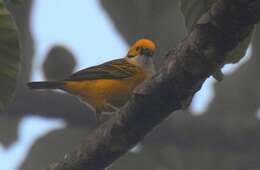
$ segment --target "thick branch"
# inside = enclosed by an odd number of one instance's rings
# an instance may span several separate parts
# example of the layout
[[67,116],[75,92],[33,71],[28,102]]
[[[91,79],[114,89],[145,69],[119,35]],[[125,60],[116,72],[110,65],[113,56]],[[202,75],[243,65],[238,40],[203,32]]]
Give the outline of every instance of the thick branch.
[[214,4],[210,11],[202,16],[190,34],[176,49],[171,51],[165,56],[163,66],[157,74],[150,80],[146,82],[134,92],[135,93],[129,101],[119,112],[116,116],[103,124],[91,133],[83,143],[74,151],[66,155],[63,161],[51,166],[50,170],[101,170],[107,167],[139,142],[149,132],[174,111],[186,108],[190,102],[192,97],[200,88],[205,79],[222,66],[226,55],[237,46],[240,40],[249,33],[255,23],[259,21],[260,0],[220,0]]

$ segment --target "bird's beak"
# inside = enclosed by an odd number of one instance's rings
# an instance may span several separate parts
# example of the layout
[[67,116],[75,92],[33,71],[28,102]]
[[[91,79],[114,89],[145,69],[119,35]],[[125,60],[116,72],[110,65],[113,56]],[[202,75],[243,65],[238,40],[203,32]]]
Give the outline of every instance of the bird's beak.
[[144,56],[152,57],[154,53],[154,51],[148,48],[142,48],[140,52],[141,55],[146,55]]

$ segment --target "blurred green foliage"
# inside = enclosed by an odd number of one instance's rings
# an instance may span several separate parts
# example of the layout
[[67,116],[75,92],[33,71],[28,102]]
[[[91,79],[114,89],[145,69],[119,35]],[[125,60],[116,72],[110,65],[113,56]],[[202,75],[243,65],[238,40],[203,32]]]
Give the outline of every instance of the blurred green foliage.
[[19,45],[18,34],[15,23],[14,22],[9,12],[5,7],[3,0],[1,0],[0,3],[0,83],[0,110],[3,110],[6,105],[10,102],[16,87],[16,81],[17,79],[20,66],[20,52]]
[[46,58],[43,64],[43,68],[44,74],[47,80],[60,80],[64,79],[72,73],[76,65],[76,61],[75,58],[71,52],[65,47],[61,45],[57,45],[53,47],[52,47],[48,53]]

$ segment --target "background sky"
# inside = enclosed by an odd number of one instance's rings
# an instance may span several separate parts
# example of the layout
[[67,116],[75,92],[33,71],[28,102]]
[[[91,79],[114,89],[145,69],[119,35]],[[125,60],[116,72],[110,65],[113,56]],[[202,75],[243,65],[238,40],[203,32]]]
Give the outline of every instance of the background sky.
[[[35,0],[32,18],[32,22],[31,26],[33,31],[33,35],[35,39],[36,47],[35,59],[34,63],[32,79],[35,80],[42,80],[43,78],[41,71],[42,62],[50,47],[56,44],[61,44],[67,47],[77,58],[78,64],[76,70],[101,63],[110,60],[124,56],[127,50],[127,46],[125,42],[116,31],[114,27],[106,14],[99,5],[97,0]],[[0,144],[0,170],[16,170],[25,157],[34,141],[46,134],[52,130],[61,128],[65,126],[64,122],[61,120],[51,120],[33,116],[22,119],[20,123],[18,141],[13,144],[9,148],[5,148]],[[192,103],[191,108],[195,113],[195,115],[200,115],[207,107],[214,95],[213,90],[213,84],[215,80],[211,78],[204,83],[202,90],[196,94]],[[225,74],[230,74],[242,64],[250,58],[250,47],[246,56],[239,64],[225,66],[224,70]]]

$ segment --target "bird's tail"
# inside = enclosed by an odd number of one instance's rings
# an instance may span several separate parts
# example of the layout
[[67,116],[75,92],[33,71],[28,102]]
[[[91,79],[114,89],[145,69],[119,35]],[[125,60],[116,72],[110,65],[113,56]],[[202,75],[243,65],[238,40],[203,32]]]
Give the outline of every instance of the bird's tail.
[[63,87],[64,83],[65,82],[59,81],[42,81],[40,82],[30,82],[26,85],[31,89],[39,90],[42,89],[59,89]]

